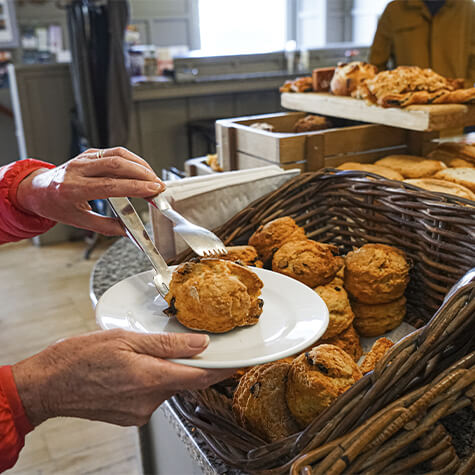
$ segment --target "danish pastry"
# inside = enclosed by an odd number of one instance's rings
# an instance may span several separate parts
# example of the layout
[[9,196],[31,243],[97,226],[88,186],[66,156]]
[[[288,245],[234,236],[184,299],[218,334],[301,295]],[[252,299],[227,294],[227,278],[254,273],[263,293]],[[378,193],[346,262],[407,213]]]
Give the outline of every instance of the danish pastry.
[[355,61],[353,62],[338,65],[331,80],[330,87],[332,93],[336,95],[345,96],[350,96],[358,87],[364,81],[375,76],[377,72],[377,67],[368,63]]

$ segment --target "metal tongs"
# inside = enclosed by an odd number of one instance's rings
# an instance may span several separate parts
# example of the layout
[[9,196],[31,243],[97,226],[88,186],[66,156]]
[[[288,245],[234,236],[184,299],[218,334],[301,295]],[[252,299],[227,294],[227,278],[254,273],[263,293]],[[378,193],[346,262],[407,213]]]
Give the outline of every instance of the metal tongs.
[[[156,287],[161,296],[165,297],[169,290],[168,286],[171,279],[171,273],[170,269],[154,244],[139,216],[128,198],[109,198],[108,200],[114,212],[124,225],[127,235],[144,253],[150,261],[156,273],[153,280]],[[201,256],[217,256],[228,253],[225,246],[215,234],[206,229],[191,223],[174,210],[162,195],[147,200],[175,224],[174,231],[178,233],[193,250],[197,254]]]

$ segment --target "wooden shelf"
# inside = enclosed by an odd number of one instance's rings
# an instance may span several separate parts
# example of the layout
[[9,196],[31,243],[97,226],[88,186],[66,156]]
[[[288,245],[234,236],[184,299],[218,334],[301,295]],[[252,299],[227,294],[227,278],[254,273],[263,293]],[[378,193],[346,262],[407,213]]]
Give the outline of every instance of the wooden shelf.
[[373,105],[368,105],[365,101],[342,96],[337,96],[327,93],[282,93],[281,98],[282,106],[289,109],[349,119],[419,131],[437,131],[452,128],[463,127],[469,125],[475,125],[475,105],[461,104],[415,105],[402,109],[398,108],[384,108]]

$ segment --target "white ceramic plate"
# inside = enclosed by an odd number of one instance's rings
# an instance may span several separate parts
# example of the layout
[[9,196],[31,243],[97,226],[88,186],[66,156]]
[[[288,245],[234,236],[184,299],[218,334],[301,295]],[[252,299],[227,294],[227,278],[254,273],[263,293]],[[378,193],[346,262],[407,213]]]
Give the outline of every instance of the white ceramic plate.
[[[237,368],[270,362],[297,353],[313,343],[322,336],[328,325],[328,310],[322,299],[309,287],[289,277],[265,269],[253,269],[263,282],[262,297],[264,301],[264,307],[258,323],[254,326],[237,328],[224,334],[210,334],[210,344],[204,352],[193,358],[172,360],[182,364],[205,368]],[[148,333],[173,332],[191,332],[175,319],[167,317],[163,312],[167,305],[164,299],[158,295],[152,281],[153,271],[147,271],[119,282],[104,293],[96,306],[96,318],[99,325],[104,329],[120,328],[133,331]]]

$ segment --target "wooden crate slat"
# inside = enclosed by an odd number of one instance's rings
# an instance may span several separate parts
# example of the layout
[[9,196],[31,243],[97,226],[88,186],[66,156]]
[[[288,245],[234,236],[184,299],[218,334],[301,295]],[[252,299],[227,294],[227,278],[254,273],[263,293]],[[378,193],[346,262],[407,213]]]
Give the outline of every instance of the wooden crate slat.
[[[241,152],[237,152],[237,163],[238,169],[243,169],[254,168],[272,165],[276,165],[276,163],[257,157]],[[297,168],[305,172],[306,166],[305,161],[299,161],[297,162],[291,162],[283,164],[278,165],[285,170]]]

